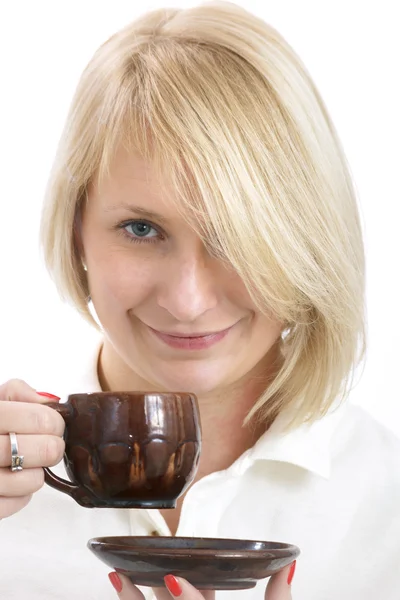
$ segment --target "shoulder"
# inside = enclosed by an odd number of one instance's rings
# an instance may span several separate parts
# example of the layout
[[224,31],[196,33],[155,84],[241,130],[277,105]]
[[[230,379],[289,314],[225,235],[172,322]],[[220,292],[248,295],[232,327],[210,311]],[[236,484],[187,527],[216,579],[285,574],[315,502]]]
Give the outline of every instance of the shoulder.
[[362,440],[368,441],[369,446],[374,447],[379,446],[390,451],[392,449],[400,449],[400,437],[386,426],[379,421],[365,409],[358,405],[349,403],[343,419],[340,426],[343,427],[343,433],[347,432],[349,434],[356,435],[360,442]]
[[350,402],[343,416],[339,422],[332,440],[332,452],[333,460],[337,462],[346,461],[348,465],[375,476],[379,474],[382,479],[386,477],[394,484],[396,480],[400,492],[400,437],[361,407]]

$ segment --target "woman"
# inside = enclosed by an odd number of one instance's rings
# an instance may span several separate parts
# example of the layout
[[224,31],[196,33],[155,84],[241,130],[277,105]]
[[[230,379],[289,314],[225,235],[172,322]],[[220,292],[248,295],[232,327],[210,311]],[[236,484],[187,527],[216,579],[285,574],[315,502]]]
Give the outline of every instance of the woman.
[[[49,181],[41,228],[46,263],[60,292],[100,331],[100,343],[78,377],[70,365],[56,398],[75,392],[121,389],[190,390],[198,395],[203,433],[202,455],[196,479],[175,510],[86,510],[43,484],[43,467],[57,465],[55,471],[63,475],[63,420],[44,404],[50,393],[38,392],[23,381],[7,381],[0,389],[0,421],[0,508],[1,562],[0,593],[6,598],[82,598],[110,599],[116,593],[105,581],[104,566],[85,549],[88,538],[104,535],[181,535],[287,541],[301,548],[295,579],[293,564],[252,590],[216,593],[216,597],[316,600],[397,599],[396,567],[400,559],[400,441],[361,409],[344,402],[350,392],[353,372],[365,355],[364,302],[364,252],[356,196],[343,152],[321,97],[297,55],[273,28],[233,3],[213,2],[188,9],[153,10],[117,33],[99,48],[82,75],[70,110]],[[212,598],[215,592],[201,594],[185,580],[167,577],[167,590],[156,590],[157,597]],[[140,590],[113,572],[109,577],[122,600],[154,596],[150,588]],[[22,472],[10,471],[10,433],[15,433],[24,463]]]

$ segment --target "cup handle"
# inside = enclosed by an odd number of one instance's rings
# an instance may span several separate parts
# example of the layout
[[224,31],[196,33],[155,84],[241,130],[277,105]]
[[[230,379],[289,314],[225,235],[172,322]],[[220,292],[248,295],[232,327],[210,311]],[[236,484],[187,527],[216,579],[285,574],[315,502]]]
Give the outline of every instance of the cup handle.
[[[80,504],[85,505],[91,505],[90,500],[80,486],[62,478],[56,475],[48,468],[44,466],[44,477],[46,484],[61,492],[65,493],[70,496]],[[67,402],[63,404],[60,404],[56,402],[49,402],[44,404],[56,410],[63,418],[67,425],[73,413],[73,407]]]
[[46,484],[60,491],[69,495],[75,499],[76,492],[81,488],[79,486],[54,474],[48,467],[44,467],[45,479]]

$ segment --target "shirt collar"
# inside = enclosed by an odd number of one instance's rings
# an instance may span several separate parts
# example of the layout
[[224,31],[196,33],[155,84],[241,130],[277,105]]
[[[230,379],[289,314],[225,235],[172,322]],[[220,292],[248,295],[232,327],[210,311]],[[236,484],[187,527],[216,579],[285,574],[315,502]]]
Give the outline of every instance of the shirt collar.
[[292,431],[284,433],[284,426],[289,421],[291,414],[289,410],[285,410],[280,413],[271,426],[248,452],[246,459],[241,466],[242,470],[246,469],[258,460],[270,460],[290,463],[314,473],[328,480],[331,473],[331,442],[333,435],[345,413],[348,406],[346,402],[333,407],[325,416],[314,422],[301,425]]

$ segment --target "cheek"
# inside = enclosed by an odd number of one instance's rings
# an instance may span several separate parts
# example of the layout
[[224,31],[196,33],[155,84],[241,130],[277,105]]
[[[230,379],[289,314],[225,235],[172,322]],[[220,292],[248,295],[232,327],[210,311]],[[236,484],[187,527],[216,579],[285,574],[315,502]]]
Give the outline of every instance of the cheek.
[[235,298],[236,304],[251,311],[255,316],[255,320],[256,326],[254,332],[257,335],[261,338],[265,335],[265,331],[268,331],[268,338],[279,336],[284,327],[284,323],[280,321],[271,313],[269,314],[261,313],[259,308],[253,300],[244,283],[238,275],[233,273],[231,276],[230,287]]
[[219,281],[223,282],[224,288],[236,305],[246,308],[257,313],[257,309],[253,302],[249,293],[243,281],[237,273],[233,269],[225,268],[219,275]]
[[284,328],[284,323],[276,320],[276,319],[265,317],[267,316],[261,316],[256,324],[255,331],[255,335],[259,341],[259,345],[263,345],[267,348],[273,344],[280,336]]
[[140,259],[135,259],[131,254],[127,256],[120,252],[110,252],[100,260],[90,269],[89,280],[89,285],[93,301],[96,307],[96,300],[100,305],[114,303],[110,308],[116,308],[115,303],[123,308],[128,309],[133,307],[145,300],[151,292],[154,286],[155,278],[155,270],[153,261]]

